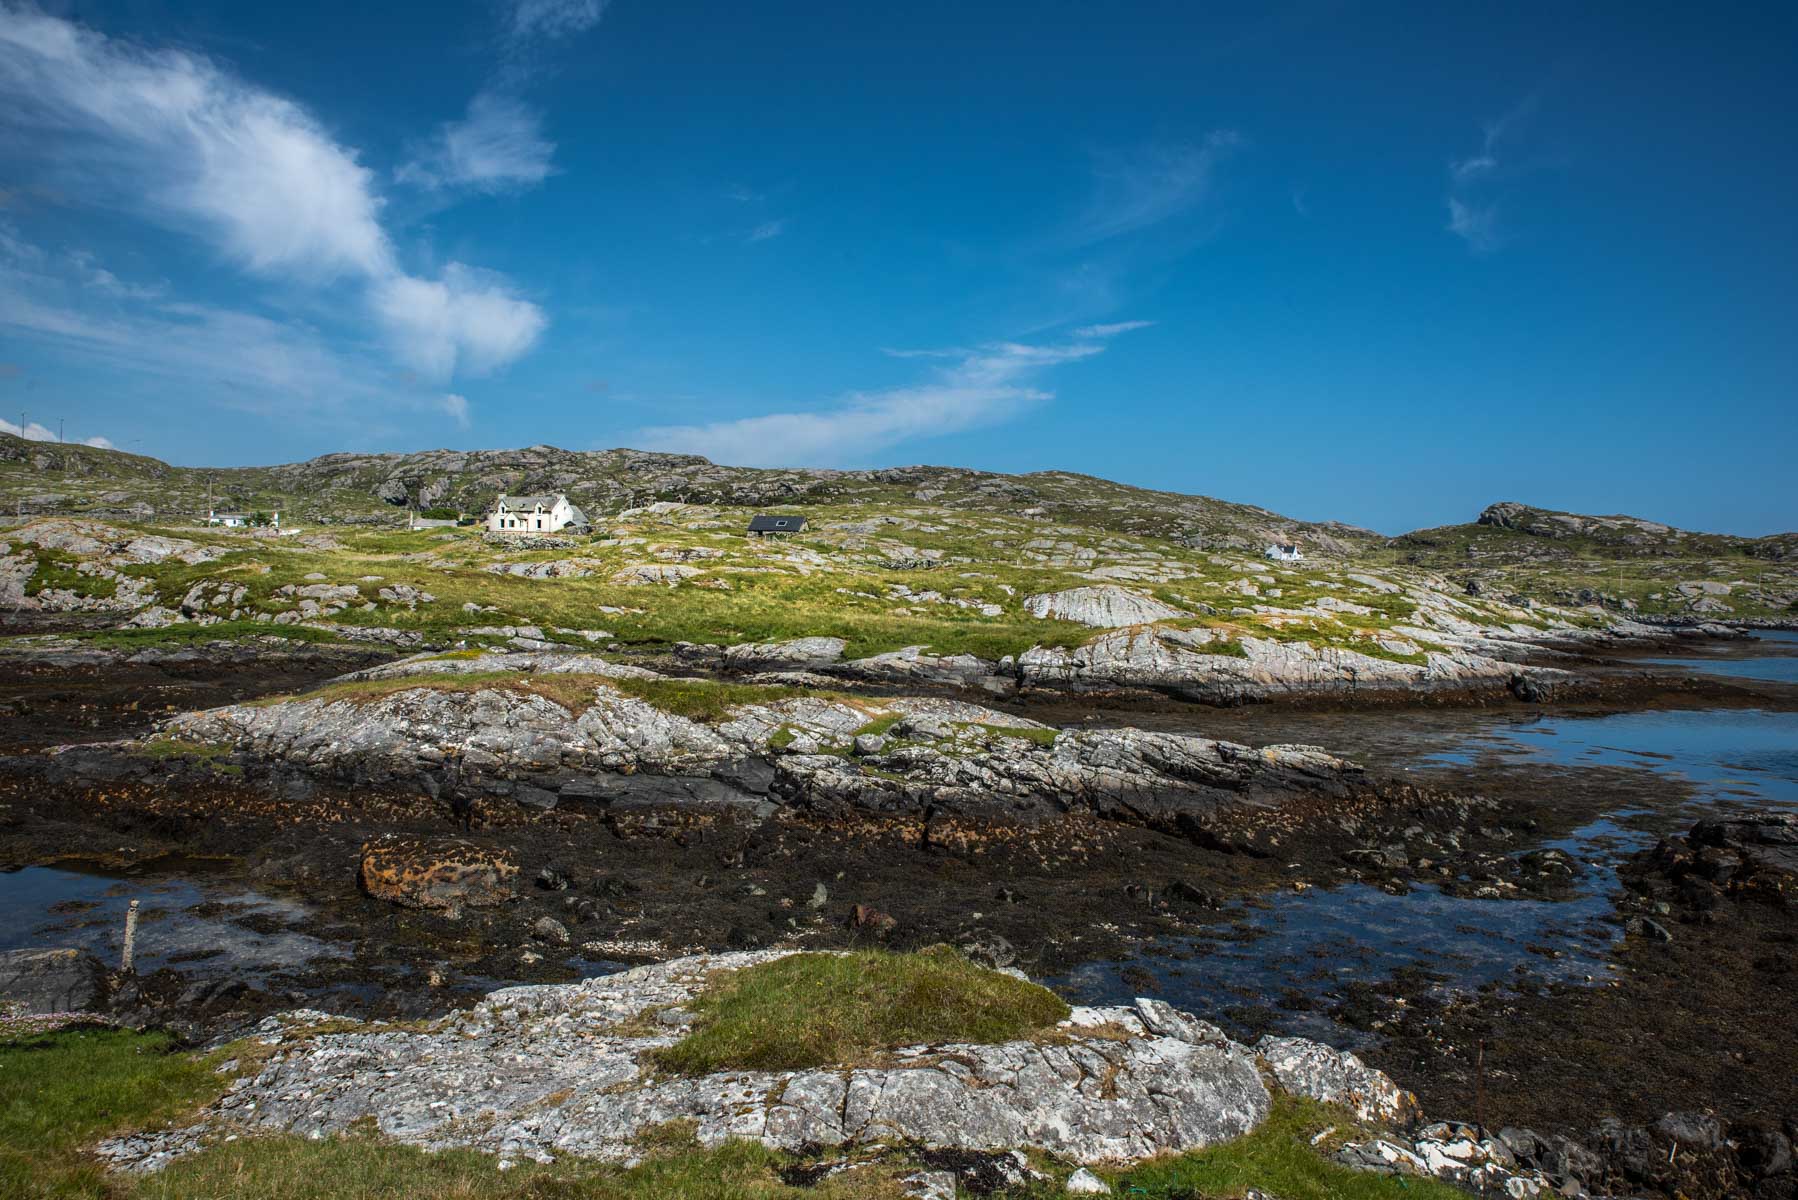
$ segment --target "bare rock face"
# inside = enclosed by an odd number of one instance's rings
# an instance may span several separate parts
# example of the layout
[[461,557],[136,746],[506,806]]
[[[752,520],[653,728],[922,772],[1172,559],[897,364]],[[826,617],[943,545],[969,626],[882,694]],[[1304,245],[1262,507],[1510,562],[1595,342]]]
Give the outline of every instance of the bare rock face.
[[1356,1055],[1301,1038],[1264,1036],[1255,1046],[1277,1082],[1287,1091],[1350,1109],[1360,1121],[1400,1124],[1416,1118],[1420,1111],[1414,1096],[1396,1085],[1387,1075],[1362,1063]]
[[26,1013],[41,1014],[84,1011],[96,1007],[106,993],[105,968],[93,955],[78,949],[24,949],[0,953],[0,1009],[10,1004]]
[[1040,618],[1058,618],[1100,628],[1116,628],[1184,617],[1189,614],[1146,595],[1113,585],[1097,585],[1029,596],[1024,601],[1025,610]]
[[[1400,661],[1342,648],[1243,636],[1230,643],[1219,630],[1152,627],[1111,630],[1076,648],[1034,647],[1018,657],[1019,681],[1026,686],[1096,689],[1121,686],[1159,689],[1204,702],[1232,703],[1281,695],[1324,694],[1363,691],[1425,691],[1483,685],[1500,688],[1519,676],[1547,683],[1567,673],[1545,668],[1526,668],[1465,648],[1418,653],[1419,662]],[[1390,649],[1401,652],[1408,644],[1394,640]]]
[[467,906],[482,907],[500,904],[512,896],[512,883],[519,870],[515,857],[508,851],[485,847],[460,839],[388,836],[363,844],[360,862],[360,881],[367,894],[410,908],[452,910]]
[[[148,1171],[237,1130],[327,1137],[368,1121],[386,1138],[431,1149],[465,1147],[538,1161],[565,1154],[626,1163],[638,1158],[637,1138],[668,1121],[689,1121],[702,1146],[740,1137],[787,1151],[896,1142],[981,1151],[1037,1149],[1085,1163],[1123,1163],[1200,1148],[1243,1135],[1265,1121],[1272,1103],[1254,1052],[1190,1015],[1144,1000],[1133,1006],[1076,1009],[1050,1037],[996,1044],[919,1045],[893,1051],[881,1067],[841,1066],[795,1071],[734,1071],[697,1077],[672,1077],[646,1071],[646,1055],[683,1037],[693,1018],[686,1008],[712,973],[768,962],[792,951],[760,951],[678,959],[576,984],[509,988],[417,1032],[373,1024],[352,1032],[309,1033],[326,1015],[300,1012],[266,1020],[257,1036],[274,1051],[256,1075],[239,1082],[192,1128],[105,1142],[99,1152],[117,1168]],[[1388,1080],[1370,1091],[1397,1092]]]
[[[1360,767],[1308,747],[1252,747],[1198,737],[1130,729],[1054,731],[1036,722],[967,702],[930,698],[859,699],[802,696],[740,705],[715,724],[696,721],[595,680],[588,700],[572,708],[528,689],[497,685],[476,691],[419,686],[372,698],[305,698],[273,704],[230,706],[173,717],[162,731],[189,742],[229,746],[253,762],[366,784],[398,784],[549,805],[568,799],[608,806],[738,807],[765,815],[779,805],[818,812],[917,813],[932,809],[945,815],[1028,824],[1074,812],[1173,830],[1235,810],[1304,795],[1346,796],[1368,783]],[[858,740],[874,720],[888,720],[893,738]],[[378,677],[428,663],[413,660],[362,673]],[[489,658],[515,661],[528,656],[503,655],[452,661],[473,670]]]

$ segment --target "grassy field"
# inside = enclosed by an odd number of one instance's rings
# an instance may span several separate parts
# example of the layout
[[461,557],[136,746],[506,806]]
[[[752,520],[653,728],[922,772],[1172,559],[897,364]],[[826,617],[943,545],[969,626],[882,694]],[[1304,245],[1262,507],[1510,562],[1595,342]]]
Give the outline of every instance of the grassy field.
[[[664,1128],[644,1141],[645,1162],[629,1169],[572,1159],[502,1165],[497,1157],[470,1151],[429,1152],[384,1141],[366,1132],[317,1140],[288,1136],[246,1137],[222,1143],[149,1176],[108,1176],[88,1150],[107,1135],[183,1125],[230,1082],[216,1070],[233,1049],[202,1055],[174,1051],[165,1035],[116,1030],[70,1029],[0,1041],[0,1196],[18,1200],[391,1200],[431,1197],[446,1200],[751,1200],[897,1200],[901,1178],[920,1167],[904,1150],[809,1188],[788,1184],[783,1173],[812,1161],[739,1142],[701,1149],[683,1127]],[[1347,1170],[1322,1155],[1356,1128],[1346,1113],[1280,1097],[1268,1122],[1247,1137],[1206,1150],[1101,1173],[1119,1194],[1156,1200],[1230,1199],[1254,1187],[1287,1200],[1450,1200],[1465,1194],[1432,1181],[1395,1179]],[[1009,1194],[1037,1198],[1059,1197],[1072,1166],[1038,1155],[1034,1160],[1050,1181]],[[1312,1137],[1330,1127],[1335,1130],[1314,1147]]]

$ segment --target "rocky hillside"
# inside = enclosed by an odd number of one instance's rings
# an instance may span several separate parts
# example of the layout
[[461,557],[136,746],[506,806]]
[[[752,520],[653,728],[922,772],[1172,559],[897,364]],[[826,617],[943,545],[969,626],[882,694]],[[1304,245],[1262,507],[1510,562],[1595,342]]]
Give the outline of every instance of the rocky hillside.
[[1798,532],[1755,538],[1693,532],[1632,516],[1588,516],[1502,502],[1487,507],[1474,523],[1418,530],[1363,554],[1370,561],[1418,566],[1452,575],[1472,594],[1492,592],[1521,593],[1537,600],[1576,605],[1600,605],[1614,611],[1674,617],[1798,619]]
[[399,523],[407,506],[485,512],[497,493],[562,492],[594,518],[660,501],[733,507],[927,505],[967,512],[1015,513],[1097,529],[1177,539],[1189,545],[1260,549],[1273,540],[1301,540],[1320,551],[1339,553],[1378,539],[1373,532],[1339,524],[1297,521],[1260,508],[1196,496],[1146,490],[1067,472],[1008,475],[947,467],[917,466],[861,471],[738,468],[716,465],[701,457],[628,450],[570,451],[548,446],[496,451],[428,451],[405,454],[335,454],[276,467],[177,468],[153,459],[83,446],[27,442],[0,434],[0,506],[16,514],[84,515],[185,520],[207,512],[208,496],[216,507],[283,512],[300,521]]

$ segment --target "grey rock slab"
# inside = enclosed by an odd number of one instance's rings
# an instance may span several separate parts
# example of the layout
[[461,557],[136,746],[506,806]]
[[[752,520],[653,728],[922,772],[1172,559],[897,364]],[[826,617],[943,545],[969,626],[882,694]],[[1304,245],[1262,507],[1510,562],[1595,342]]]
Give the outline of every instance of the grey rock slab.
[[26,1013],[41,1014],[83,1011],[96,1007],[106,993],[105,968],[91,953],[73,948],[23,949],[0,953],[0,1009],[9,1004]]
[[[1272,1101],[1254,1053],[1202,1021],[1150,1000],[1131,1008],[1077,1008],[1053,1037],[990,1045],[940,1044],[896,1050],[884,1066],[776,1072],[741,1070],[685,1079],[646,1072],[645,1055],[678,1039],[688,1020],[684,1009],[713,973],[773,960],[789,950],[690,956],[576,984],[509,987],[420,1031],[369,1024],[353,1031],[317,1032],[326,1015],[302,1012],[267,1019],[254,1034],[273,1051],[256,1075],[238,1081],[194,1129],[111,1139],[100,1152],[119,1169],[153,1169],[214,1139],[248,1131],[330,1136],[365,1121],[395,1141],[431,1148],[470,1147],[517,1159],[573,1155],[631,1163],[641,1134],[668,1121],[691,1121],[703,1146],[743,1137],[780,1150],[892,1143],[989,1151],[1036,1149],[1085,1163],[1125,1163],[1206,1146],[1248,1133],[1266,1119]],[[1345,1066],[1335,1051],[1282,1038],[1275,1060],[1327,1064],[1290,1077],[1302,1086]],[[1350,1059],[1356,1084],[1330,1095],[1400,1096],[1394,1085]]]
[[1023,602],[1025,610],[1035,617],[1061,619],[1101,628],[1117,628],[1180,618],[1191,615],[1142,593],[1114,585],[1102,584],[1028,596]]

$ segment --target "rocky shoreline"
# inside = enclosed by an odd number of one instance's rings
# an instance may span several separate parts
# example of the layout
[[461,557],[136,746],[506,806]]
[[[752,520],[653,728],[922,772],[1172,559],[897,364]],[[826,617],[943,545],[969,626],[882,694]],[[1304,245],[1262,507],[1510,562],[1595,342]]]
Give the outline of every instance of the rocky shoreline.
[[[173,853],[224,854],[259,884],[295,889],[322,906],[319,926],[374,931],[354,961],[315,969],[350,986],[392,990],[390,1017],[433,1018],[492,990],[481,978],[568,979],[567,956],[640,962],[703,949],[867,944],[1011,945],[1036,975],[1189,932],[1232,898],[1354,880],[1395,893],[1421,886],[1497,902],[1553,897],[1587,866],[1538,847],[1552,831],[1584,818],[1545,793],[1540,803],[1433,792],[1309,746],[1264,746],[1132,727],[1055,729],[1013,700],[845,691],[842,677],[754,660],[718,672],[725,683],[668,675],[607,654],[547,649],[420,656],[369,666],[330,649],[299,670],[318,696],[217,706],[158,718],[133,710],[114,731],[139,736],[15,756],[0,764],[0,824],[9,865],[48,861],[101,844],[123,864]],[[1658,1113],[1632,1113],[1608,1132],[1551,1107],[1511,1137],[1450,1125],[1391,1131],[1346,1151],[1361,1166],[1439,1173],[1453,1159],[1461,1182],[1539,1176],[1552,1186],[1783,1196],[1778,1142],[1798,1131],[1730,1116],[1660,1129]],[[1673,894],[1646,889],[1631,946],[1650,946],[1658,922],[1683,952],[1732,927],[1766,938],[1775,950],[1715,961],[1732,981],[1789,943],[1789,907],[1740,899],[1757,853],[1700,839],[1667,859]],[[295,1007],[280,984],[195,980],[167,970],[94,995],[128,1021],[176,1021],[198,1038]],[[1433,1036],[1473,1044],[1470,1024],[1387,1023],[1388,1045],[1367,1058],[1436,1097],[1431,1109],[1469,1117],[1467,1096],[1422,1049]],[[494,863],[495,902],[409,905],[370,881],[369,853],[386,833],[407,840],[390,873],[399,880]],[[154,670],[203,670],[205,656],[160,649]],[[1699,1172],[1625,1169],[1667,1152]],[[1701,880],[1723,901],[1708,911],[1686,903]],[[731,702],[689,708],[710,687]],[[1778,1041],[1752,1047],[1762,1073]],[[1702,915],[1746,911],[1731,927]]]

